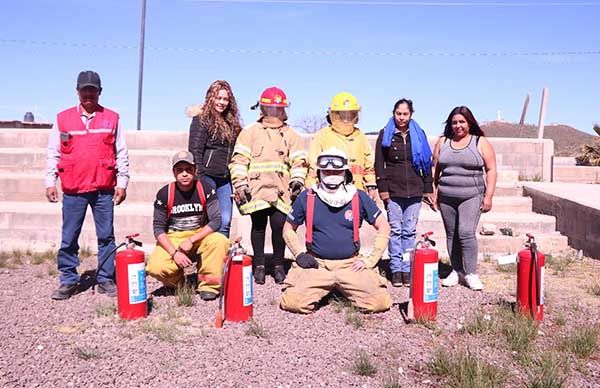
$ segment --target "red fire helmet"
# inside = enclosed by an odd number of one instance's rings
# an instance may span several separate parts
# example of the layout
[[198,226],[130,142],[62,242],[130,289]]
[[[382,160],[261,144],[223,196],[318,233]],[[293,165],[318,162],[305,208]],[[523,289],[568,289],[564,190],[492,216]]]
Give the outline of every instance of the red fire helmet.
[[285,92],[281,89],[277,87],[273,86],[273,87],[268,88],[263,91],[260,97],[259,104],[263,106],[288,107],[289,105]]

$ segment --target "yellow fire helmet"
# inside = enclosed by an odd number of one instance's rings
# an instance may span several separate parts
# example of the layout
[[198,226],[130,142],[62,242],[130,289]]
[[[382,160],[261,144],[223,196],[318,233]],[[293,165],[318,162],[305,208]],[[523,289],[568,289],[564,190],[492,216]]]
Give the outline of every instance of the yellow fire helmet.
[[348,92],[340,92],[333,97],[330,107],[330,111],[360,111],[360,106],[356,97]]

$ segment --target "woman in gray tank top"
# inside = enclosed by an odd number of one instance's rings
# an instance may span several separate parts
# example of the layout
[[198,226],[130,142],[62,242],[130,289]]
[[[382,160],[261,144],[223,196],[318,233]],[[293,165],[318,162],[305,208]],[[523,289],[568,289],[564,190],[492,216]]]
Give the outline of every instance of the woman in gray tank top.
[[436,188],[437,200],[436,206],[440,209],[447,237],[447,246],[453,270],[449,276],[441,281],[443,286],[453,286],[459,283],[459,273],[463,276],[467,286],[474,290],[483,290],[483,285],[476,273],[478,251],[476,233],[481,213],[492,209],[492,200],[496,185],[496,163],[494,149],[485,137],[470,109],[465,106],[453,108],[447,119],[443,136],[438,140],[433,153],[435,173],[434,178],[434,187]]

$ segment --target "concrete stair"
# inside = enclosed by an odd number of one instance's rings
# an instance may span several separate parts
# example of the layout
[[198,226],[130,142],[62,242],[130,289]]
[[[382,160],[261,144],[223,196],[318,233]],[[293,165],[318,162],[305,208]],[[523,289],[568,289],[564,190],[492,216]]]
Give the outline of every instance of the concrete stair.
[[[61,214],[62,205],[45,202],[44,175],[48,130],[26,129],[0,129],[0,249],[29,248],[35,250],[56,249],[60,242]],[[137,232],[141,233],[140,240],[145,243],[145,250],[150,251],[154,245],[152,230],[152,204],[157,190],[172,179],[170,168],[170,157],[175,151],[187,148],[187,132],[144,131],[126,133],[130,156],[131,176],[127,200],[115,209],[115,233],[118,241],[122,241],[125,235]],[[498,183],[492,212],[482,216],[481,223],[493,223],[497,228],[510,227],[518,237],[501,236],[479,236],[480,253],[501,254],[518,251],[522,246],[527,232],[535,233],[541,249],[549,253],[567,248],[567,239],[556,232],[555,218],[531,212],[531,198],[523,197],[518,178],[518,172],[499,166]],[[446,255],[444,230],[440,215],[423,206],[417,232],[433,231],[441,256]],[[245,246],[249,249],[250,217],[241,217],[236,210],[232,224],[232,236],[242,235]],[[80,245],[95,250],[96,240],[92,215],[89,210],[81,235]],[[375,231],[368,225],[364,225],[361,232],[364,250],[369,251]],[[266,251],[271,249],[270,242],[267,238]]]

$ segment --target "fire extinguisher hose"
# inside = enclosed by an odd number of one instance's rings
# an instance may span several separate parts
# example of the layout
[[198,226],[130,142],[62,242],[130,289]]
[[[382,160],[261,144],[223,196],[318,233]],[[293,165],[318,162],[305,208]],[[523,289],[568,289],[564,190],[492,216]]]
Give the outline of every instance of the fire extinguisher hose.
[[533,265],[535,276],[536,298],[536,307],[539,307],[541,305],[540,290],[540,277],[538,264],[537,251],[537,245],[534,240],[531,244],[531,253],[533,261]]
[[[102,260],[99,260],[98,269],[102,268],[108,258],[119,249],[124,246],[131,244],[136,245],[141,247],[142,243],[133,239],[139,235],[138,233],[132,235],[126,236],[127,240],[117,246],[102,258]],[[92,293],[95,294],[95,286],[97,283],[98,270],[96,270],[94,276],[92,283]]]
[[218,311],[215,320],[215,328],[222,328],[225,314],[224,310],[224,306],[225,292],[227,287],[228,281],[228,275],[229,271],[228,270],[234,255],[234,251],[231,250],[224,265],[223,273],[221,279],[221,287],[219,299]]

